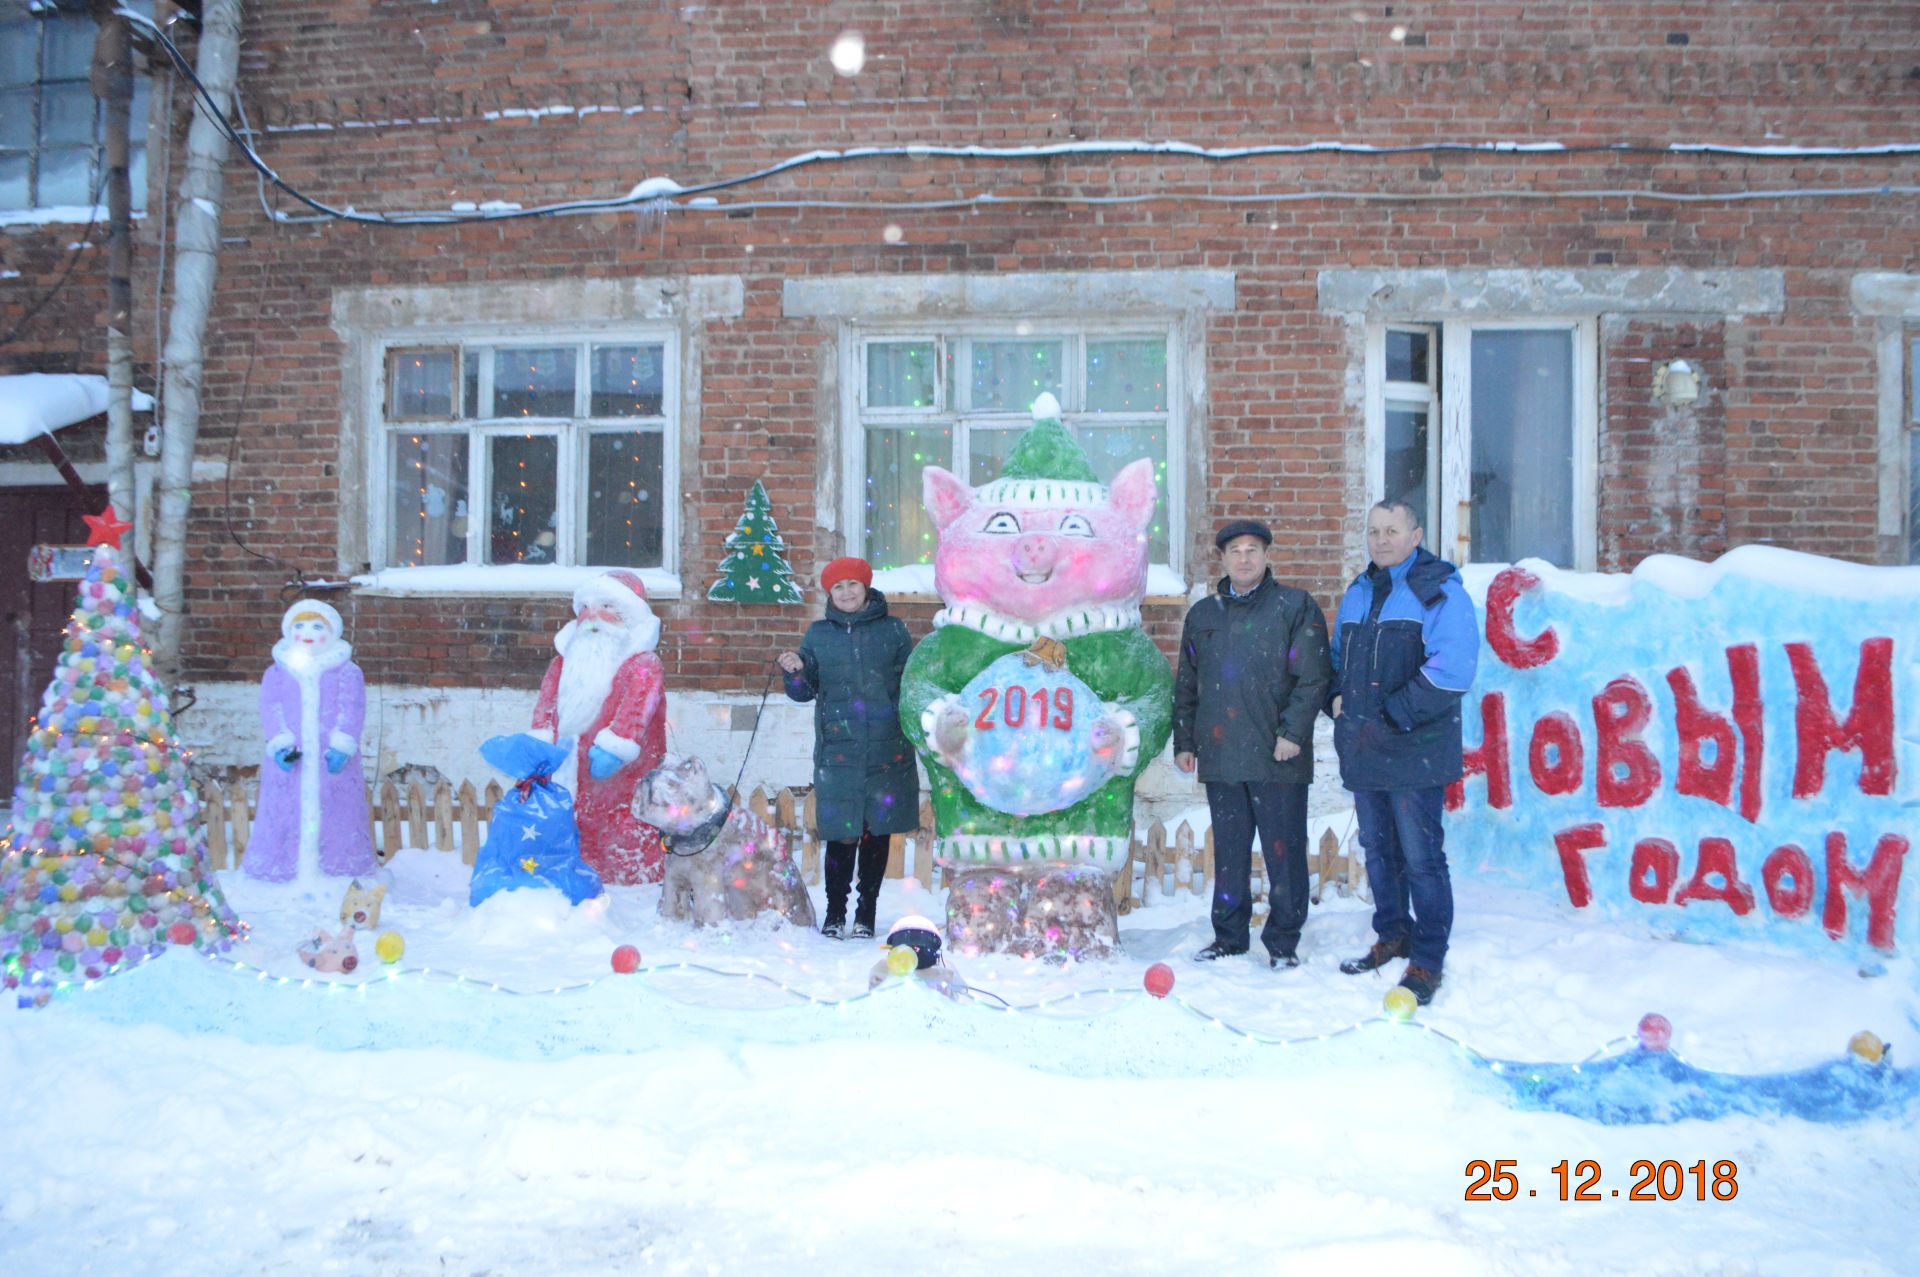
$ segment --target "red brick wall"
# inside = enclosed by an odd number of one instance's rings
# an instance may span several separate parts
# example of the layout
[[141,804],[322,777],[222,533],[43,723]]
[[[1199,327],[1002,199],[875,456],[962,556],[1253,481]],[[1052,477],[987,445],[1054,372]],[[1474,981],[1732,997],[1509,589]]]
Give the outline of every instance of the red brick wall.
[[[340,344],[327,323],[332,288],[725,273],[746,279],[745,313],[705,331],[699,447],[681,460],[688,515],[679,552],[689,599],[662,606],[669,673],[681,687],[758,688],[766,657],[800,631],[802,610],[709,605],[702,598],[749,483],[763,478],[802,574],[847,547],[814,527],[817,428],[822,327],[781,315],[782,281],[831,274],[1222,268],[1236,273],[1237,307],[1207,324],[1208,493],[1189,540],[1191,574],[1211,571],[1210,526],[1233,512],[1264,510],[1282,527],[1277,569],[1332,603],[1348,538],[1344,483],[1358,435],[1347,400],[1345,326],[1315,306],[1322,269],[1768,267],[1787,272],[1785,313],[1741,320],[1696,315],[1612,321],[1602,329],[1601,566],[1619,569],[1656,550],[1706,556],[1751,540],[1862,560],[1875,554],[1872,329],[1849,314],[1846,284],[1856,270],[1915,271],[1920,217],[1910,196],[1664,204],[1622,197],[1525,199],[1536,191],[1857,186],[1920,182],[1913,158],[1797,159],[1571,154],[1312,155],[1221,164],[1166,156],[1075,156],[1043,160],[874,159],[801,169],[720,199],[937,200],[994,192],[1009,202],[958,210],[760,208],[739,216],[677,211],[656,227],[614,214],[435,229],[269,224],[246,171],[231,169],[203,440],[214,457],[240,432],[230,487],[197,492],[190,659],[197,678],[255,672],[291,568],[336,575]],[[952,2],[913,0],[801,10],[787,4],[321,0],[249,7],[242,90],[269,162],[314,197],[370,209],[444,208],[456,200],[542,201],[619,193],[652,174],[691,183],[737,175],[808,150],[914,142],[1004,145],[1149,138],[1215,146],[1291,141],[1783,142],[1857,146],[1902,139],[1920,101],[1920,22],[1896,3],[1329,4],[1314,0]],[[365,598],[343,601],[370,676],[396,682],[531,686],[562,616],[554,602]],[[1703,369],[1706,395],[1682,416],[1650,400],[1649,367],[1682,353]],[[1191,197],[1308,191],[1444,194],[1415,202],[1191,202]],[[835,76],[825,52],[840,23],[865,32],[869,61],[858,78]],[[97,367],[97,289],[70,302],[77,363]],[[1014,203],[1011,197],[1168,195],[1139,204]],[[531,120],[484,116],[557,104],[610,109]],[[1177,629],[1177,607],[1150,616],[1163,641]],[[1,350],[8,367],[58,353]],[[49,270],[45,243],[32,251],[32,279]]]

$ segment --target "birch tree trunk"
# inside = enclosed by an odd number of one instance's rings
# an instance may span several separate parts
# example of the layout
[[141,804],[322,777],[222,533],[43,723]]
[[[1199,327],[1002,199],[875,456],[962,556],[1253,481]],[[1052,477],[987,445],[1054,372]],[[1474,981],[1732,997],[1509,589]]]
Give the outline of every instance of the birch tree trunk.
[[116,0],[93,0],[97,33],[91,72],[92,89],[103,107],[105,196],[109,214],[107,300],[108,429],[106,443],[109,499],[115,512],[126,521],[134,518],[134,457],[131,404],[133,374],[131,260],[131,205],[129,167],[129,126],[133,83],[128,22],[115,14]]
[[[211,305],[220,245],[220,212],[228,141],[197,103],[187,135],[185,169],[177,212],[172,300],[165,345],[167,373],[163,390],[161,456],[154,527],[154,600],[161,612],[153,643],[156,670],[169,687],[179,683],[181,646],[185,628],[184,574],[193,464],[201,413],[204,372],[203,338]],[[241,26],[241,0],[207,0],[202,9],[202,32],[195,71],[222,117],[228,112],[236,80]]]

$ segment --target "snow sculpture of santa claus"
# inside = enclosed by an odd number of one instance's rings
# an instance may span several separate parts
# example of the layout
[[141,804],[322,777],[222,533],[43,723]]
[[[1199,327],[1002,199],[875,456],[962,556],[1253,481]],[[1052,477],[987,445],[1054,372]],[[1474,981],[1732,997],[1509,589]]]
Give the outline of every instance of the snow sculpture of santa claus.
[[260,714],[268,743],[260,771],[257,819],[243,858],[244,873],[258,881],[318,884],[327,879],[369,874],[377,868],[372,846],[370,816],[359,742],[365,711],[364,677],[342,635],[342,621],[336,610],[322,601],[302,600],[287,608],[261,689]]
[[660,763],[665,753],[664,671],[656,650],[661,625],[647,603],[642,579],[632,572],[615,569],[585,582],[573,595],[574,619],[559,631],[554,642],[557,653],[545,674],[534,713],[533,728],[557,741],[572,737],[577,741],[569,766],[555,777],[574,793],[582,856],[610,886],[659,881],[663,854],[658,831],[634,818],[631,812],[633,792],[644,776]]

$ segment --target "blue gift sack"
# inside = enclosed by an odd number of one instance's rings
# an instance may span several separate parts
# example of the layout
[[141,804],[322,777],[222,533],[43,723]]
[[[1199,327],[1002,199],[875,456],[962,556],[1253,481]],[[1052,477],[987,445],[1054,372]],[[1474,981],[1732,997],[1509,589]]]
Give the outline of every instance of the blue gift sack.
[[497,891],[536,886],[562,891],[573,904],[602,894],[602,884],[597,872],[581,858],[571,793],[551,779],[552,772],[565,762],[573,750],[573,742],[550,743],[523,732],[490,738],[479,747],[484,759],[517,780],[494,805],[487,839],[475,858],[470,887],[470,906],[476,906]]

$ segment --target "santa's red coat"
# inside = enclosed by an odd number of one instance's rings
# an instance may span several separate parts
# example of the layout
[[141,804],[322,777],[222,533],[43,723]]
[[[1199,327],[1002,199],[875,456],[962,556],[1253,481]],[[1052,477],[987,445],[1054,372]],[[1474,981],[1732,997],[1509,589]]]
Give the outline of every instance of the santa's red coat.
[[[580,733],[573,759],[575,807],[583,857],[609,885],[626,885],[661,880],[663,851],[658,830],[632,817],[631,801],[639,780],[660,763],[665,753],[664,671],[660,659],[650,650],[629,656],[616,670],[610,691],[593,721]],[[557,698],[565,656],[560,654],[551,661],[541,687],[533,719],[533,728],[558,740]],[[605,779],[592,778],[588,753],[596,744],[622,758],[622,765]]]

